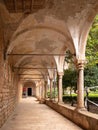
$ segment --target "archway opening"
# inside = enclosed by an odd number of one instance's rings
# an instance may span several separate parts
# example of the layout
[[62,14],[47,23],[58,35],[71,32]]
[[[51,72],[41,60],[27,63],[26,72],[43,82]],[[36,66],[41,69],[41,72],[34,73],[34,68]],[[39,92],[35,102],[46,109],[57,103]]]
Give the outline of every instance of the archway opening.
[[23,97],[29,97],[27,96],[31,97],[34,96],[35,97],[37,92],[36,91],[36,86],[34,81],[28,81],[24,83],[23,87],[23,91],[22,94],[23,92]]
[[85,104],[88,110],[88,111],[96,113],[98,113],[97,110],[98,112],[98,106],[97,108],[98,100],[98,13],[95,17],[89,32],[87,41],[86,52],[86,56],[87,62],[84,73],[85,78],[84,79],[85,90],[86,96],[86,100]]
[[28,88],[28,96],[32,96],[32,88]]

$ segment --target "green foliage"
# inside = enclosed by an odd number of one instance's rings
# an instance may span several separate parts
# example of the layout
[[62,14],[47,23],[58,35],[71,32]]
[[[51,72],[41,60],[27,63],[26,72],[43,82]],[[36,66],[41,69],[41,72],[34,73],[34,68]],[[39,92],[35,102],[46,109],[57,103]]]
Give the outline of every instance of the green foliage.
[[64,71],[63,82],[63,87],[65,87],[65,88],[69,86],[70,87],[76,86],[77,77],[76,70],[74,69],[68,68],[70,69],[68,69]]
[[[87,42],[86,53],[86,57],[88,61],[87,65],[86,66],[84,74],[85,78],[84,81],[85,79],[85,86],[89,87],[93,86],[97,86],[98,84],[98,14],[95,18],[89,33]],[[76,77],[77,73],[75,70],[76,69],[70,69],[73,68],[73,64],[72,66],[73,60],[73,56],[75,56],[71,54],[70,51],[67,51],[66,54],[65,61],[70,64],[70,68],[67,70],[65,70],[63,80],[63,87],[65,88],[69,86],[70,87],[76,86],[77,76]]]
[[93,66],[97,64],[98,64],[98,14],[95,18],[95,19],[90,30],[88,37],[86,51],[86,57],[88,61],[87,67],[88,66]]
[[[66,95],[68,96],[64,95],[63,97],[63,101],[66,102],[72,102],[72,100],[75,104],[77,100],[77,95],[71,96],[70,96]],[[89,94],[89,97],[88,95],[89,100],[96,102],[97,101],[98,103],[98,94]],[[84,98],[85,98],[85,97],[84,96]]]
[[[55,93],[53,89],[52,91],[52,98],[57,97],[58,93],[56,88]],[[49,99],[50,95],[50,91],[47,92],[47,96]]]
[[98,99],[98,93],[90,93],[88,97],[90,98],[94,97]]
[[93,67],[89,67],[85,68],[84,75],[85,79],[84,77],[85,86],[89,87],[96,86],[98,85],[98,67],[96,66],[91,66]]
[[88,61],[88,64],[86,66],[84,75],[85,77],[85,86],[89,86],[87,87],[93,86],[97,86],[98,84],[98,14],[95,18],[89,33],[87,42],[86,53],[86,57]]
[[68,50],[67,49],[66,54],[65,60],[67,63],[71,63],[72,65],[73,61],[73,54]]
[[89,93],[88,98],[90,100],[98,104],[98,93]]
[[64,95],[63,98],[63,100],[66,104],[66,102],[70,102],[74,101],[75,104],[77,100],[77,95],[73,96],[68,96]]

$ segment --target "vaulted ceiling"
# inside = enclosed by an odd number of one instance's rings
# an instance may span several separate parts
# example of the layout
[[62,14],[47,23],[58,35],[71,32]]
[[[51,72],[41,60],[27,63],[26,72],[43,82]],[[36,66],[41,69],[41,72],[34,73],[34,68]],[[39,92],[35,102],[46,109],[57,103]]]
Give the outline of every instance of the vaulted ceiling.
[[39,9],[43,9],[45,6],[45,1],[47,0],[4,0],[6,6],[9,11],[9,12],[13,13],[18,12],[16,13],[21,12],[29,13],[37,11]]
[[[0,5],[0,17],[2,20],[4,24],[4,30],[5,50],[6,54],[10,63],[14,68],[21,76],[25,78],[25,77],[29,78],[32,77],[31,74],[35,74],[35,78],[37,74],[45,77],[48,73],[48,68],[56,68],[58,65],[60,69],[61,65],[60,60],[55,60],[55,56],[60,58],[62,53],[65,56],[66,50],[70,50],[72,54],[74,54],[76,60],[85,60],[85,52],[87,36],[91,25],[94,18],[98,11],[98,0],[43,0],[1,0],[4,6],[3,7],[1,3]],[[27,68],[32,68],[32,67],[36,69],[24,69]],[[30,74],[29,76],[24,74]],[[40,69],[40,68],[44,68],[45,69]]]

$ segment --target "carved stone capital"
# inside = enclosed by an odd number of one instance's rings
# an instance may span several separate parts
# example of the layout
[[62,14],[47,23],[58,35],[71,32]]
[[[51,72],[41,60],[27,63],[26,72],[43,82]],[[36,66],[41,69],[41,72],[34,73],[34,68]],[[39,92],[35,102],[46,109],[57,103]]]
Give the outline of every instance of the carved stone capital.
[[49,81],[45,81],[45,84],[49,83],[47,82]]
[[64,72],[58,72],[58,73],[59,76],[63,76],[64,74]]
[[53,79],[53,78],[49,78],[51,82]]
[[77,60],[76,65],[77,69],[79,70],[83,70],[86,63],[86,60]]

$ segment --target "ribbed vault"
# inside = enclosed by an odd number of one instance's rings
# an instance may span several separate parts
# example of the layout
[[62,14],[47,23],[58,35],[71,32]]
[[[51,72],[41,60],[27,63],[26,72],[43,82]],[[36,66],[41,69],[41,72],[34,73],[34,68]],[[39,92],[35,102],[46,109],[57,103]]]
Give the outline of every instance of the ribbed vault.
[[[92,1],[90,0],[84,1],[86,0],[74,1],[70,0],[70,1],[62,1],[55,0],[51,1],[51,0],[47,1],[47,0],[40,1],[40,0],[36,1],[34,0],[32,4],[32,0],[28,1],[9,0],[9,2],[5,1],[2,0],[1,5],[5,5],[6,6],[1,6],[1,17],[5,24],[8,23],[5,21],[9,21],[9,25],[15,25],[15,20],[17,24],[16,26],[8,36],[9,37],[5,37],[6,41],[9,40],[9,45],[7,45],[6,53],[8,56],[9,54],[8,59],[11,65],[18,73],[32,72],[33,73],[34,72],[35,74],[39,72],[40,74],[45,75],[49,72],[48,69],[51,68],[58,68],[58,72],[62,65],[63,65],[64,55],[66,55],[66,50],[70,50],[74,57],[75,61],[85,60],[85,52],[87,36],[92,22],[98,10],[98,8],[97,10],[98,4],[97,0]],[[22,68],[33,68],[33,69],[25,70],[27,69],[20,69]],[[63,59],[61,56],[62,53]],[[40,69],[40,68],[44,68],[45,69]],[[34,66],[36,69],[34,70]]]
[[[8,49],[7,54],[9,54],[9,60],[16,70],[18,70],[18,72],[22,74],[23,73],[29,71],[30,73],[34,73],[36,71],[35,75],[39,72],[40,74],[47,75],[48,73],[48,69],[56,69],[57,65],[54,57],[55,55],[59,57],[63,55],[65,55],[66,49],[72,50],[71,51],[71,52],[75,53],[74,45],[72,44],[72,40],[66,27],[64,23],[64,22],[57,20],[51,17],[46,17],[46,19],[44,22],[40,23],[39,23],[33,15],[30,15],[22,22],[14,34],[10,41],[10,44]],[[25,69],[29,68],[29,70],[27,70]],[[30,74],[29,79],[31,76]],[[23,74],[22,77],[24,77]],[[34,68],[32,69],[30,68]],[[28,26],[25,26],[26,25]],[[18,68],[15,68],[16,67]],[[35,68],[35,71],[34,69]]]

